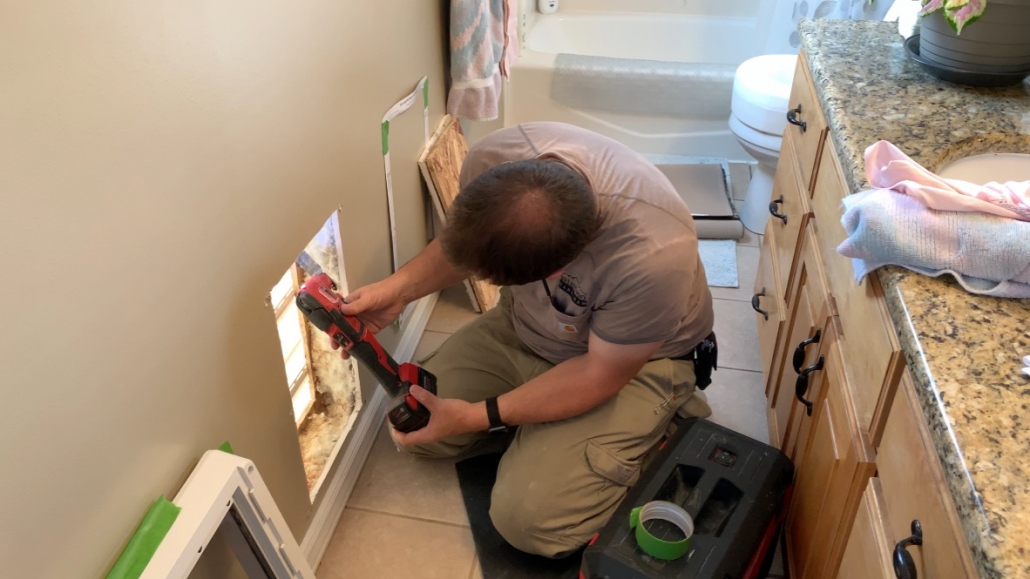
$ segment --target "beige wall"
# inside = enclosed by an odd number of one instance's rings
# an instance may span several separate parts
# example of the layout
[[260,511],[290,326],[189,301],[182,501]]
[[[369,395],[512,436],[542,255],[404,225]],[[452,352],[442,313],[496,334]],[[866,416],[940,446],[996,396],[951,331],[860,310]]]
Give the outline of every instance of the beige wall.
[[[174,493],[201,454],[226,439],[257,464],[298,539],[305,533],[311,514],[272,313],[264,304],[266,293],[331,212],[341,204],[347,275],[353,288],[389,274],[389,238],[378,124],[384,110],[410,91],[422,74],[430,75],[432,127],[443,112],[443,48],[441,7],[436,1],[358,2],[343,0],[96,1],[78,2],[0,0],[0,459],[0,563],[4,577],[91,578],[104,574],[152,499]],[[424,215],[415,159],[422,141],[420,117],[414,110],[395,124],[392,139],[403,258],[411,258],[425,243]]]

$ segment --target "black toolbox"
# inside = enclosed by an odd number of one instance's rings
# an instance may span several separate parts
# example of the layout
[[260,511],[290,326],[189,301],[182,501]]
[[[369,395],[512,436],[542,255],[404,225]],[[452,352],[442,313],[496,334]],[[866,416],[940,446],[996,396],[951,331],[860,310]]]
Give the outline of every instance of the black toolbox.
[[[770,567],[789,499],[794,470],[791,461],[778,449],[702,419],[692,418],[680,423],[676,433],[671,436],[610,520],[585,550],[580,575],[582,579],[756,579],[765,577]],[[631,509],[654,500],[668,501],[683,507],[693,519],[694,531],[688,553],[677,560],[667,561],[650,557],[639,548],[629,522]],[[649,521],[652,532],[657,535],[662,525],[673,528],[668,522]]]

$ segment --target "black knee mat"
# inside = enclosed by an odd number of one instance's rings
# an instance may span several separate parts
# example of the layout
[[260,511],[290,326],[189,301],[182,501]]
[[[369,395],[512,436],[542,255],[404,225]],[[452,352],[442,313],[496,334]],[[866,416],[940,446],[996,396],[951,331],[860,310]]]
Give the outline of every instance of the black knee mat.
[[582,549],[570,556],[562,559],[551,559],[525,553],[509,545],[494,527],[489,515],[491,491],[495,482],[498,467],[502,454],[496,453],[469,458],[455,463],[460,487],[470,524],[479,561],[484,579],[577,579],[582,555]]

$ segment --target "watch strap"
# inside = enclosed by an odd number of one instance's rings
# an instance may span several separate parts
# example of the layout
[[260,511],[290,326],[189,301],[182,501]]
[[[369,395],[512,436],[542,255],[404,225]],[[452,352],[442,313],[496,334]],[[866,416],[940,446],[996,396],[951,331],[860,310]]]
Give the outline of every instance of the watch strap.
[[488,432],[502,432],[506,430],[508,426],[501,420],[496,396],[488,398],[485,402],[487,415],[489,422]]

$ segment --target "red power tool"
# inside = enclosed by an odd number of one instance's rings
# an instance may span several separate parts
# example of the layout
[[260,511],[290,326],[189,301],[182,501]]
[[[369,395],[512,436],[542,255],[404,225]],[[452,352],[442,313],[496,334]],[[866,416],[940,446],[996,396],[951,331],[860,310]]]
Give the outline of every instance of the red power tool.
[[382,347],[373,334],[357,317],[344,314],[340,308],[345,300],[336,292],[337,286],[326,273],[318,273],[307,280],[301,288],[296,299],[297,306],[314,325],[325,332],[352,356],[356,358],[374,374],[391,399],[387,409],[387,417],[394,428],[401,432],[410,432],[423,428],[430,420],[430,411],[409,394],[410,385],[416,384],[432,393],[436,394],[436,376],[415,364],[408,363],[398,364]]

